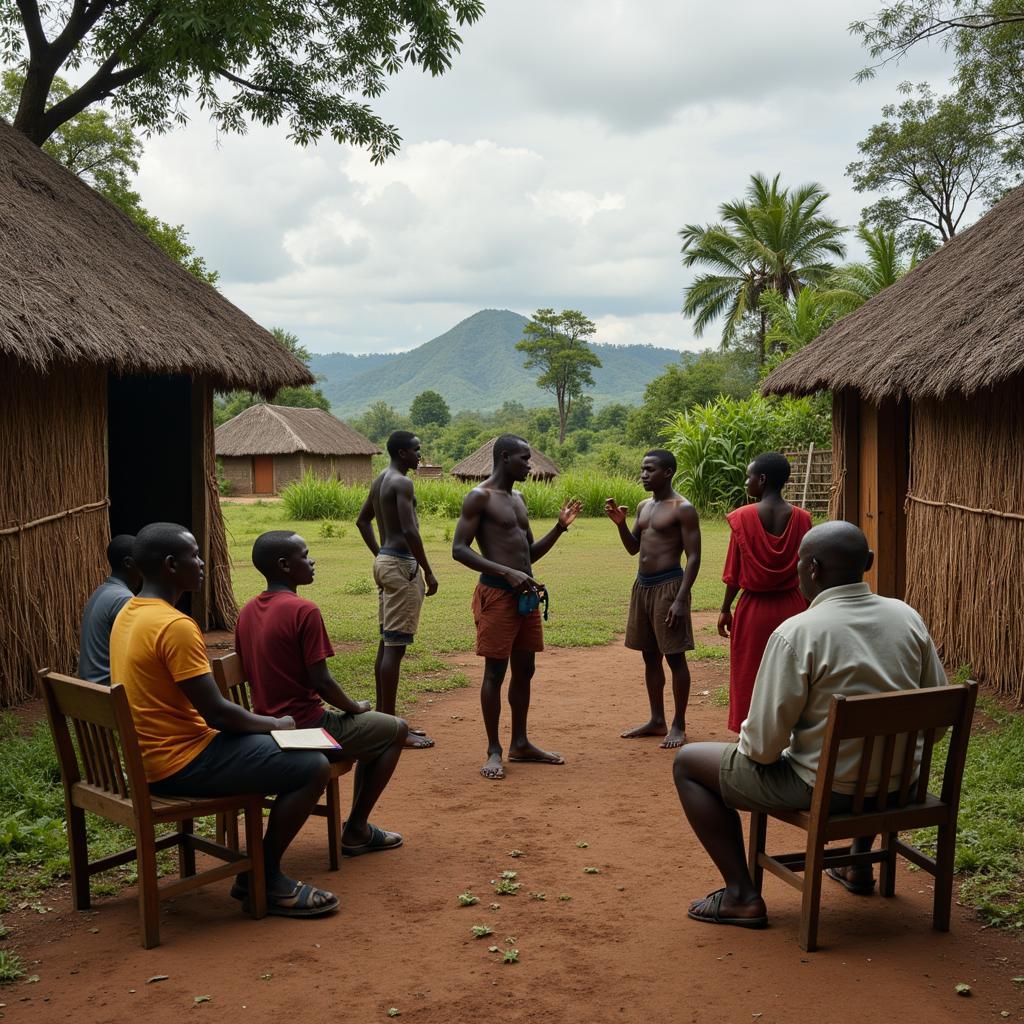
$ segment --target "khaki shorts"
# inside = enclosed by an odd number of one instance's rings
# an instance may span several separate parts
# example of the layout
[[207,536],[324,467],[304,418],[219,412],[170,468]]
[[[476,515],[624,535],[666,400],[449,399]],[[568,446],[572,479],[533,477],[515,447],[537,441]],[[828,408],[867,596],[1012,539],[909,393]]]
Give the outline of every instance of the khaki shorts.
[[341,756],[363,762],[372,762],[384,753],[394,742],[399,730],[399,719],[395,716],[373,711],[353,715],[333,709],[326,709],[317,726],[326,730],[341,744]]
[[630,649],[645,651],[657,651],[663,654],[676,654],[695,649],[690,612],[690,598],[687,594],[685,613],[680,622],[671,628],[666,624],[666,616],[678,593],[682,579],[681,575],[668,581],[653,585],[645,585],[638,579],[634,584],[631,595],[625,638],[625,646]]
[[373,575],[379,594],[379,620],[384,646],[404,646],[412,642],[417,629],[421,610],[425,596],[425,584],[417,562],[413,559],[381,553],[377,555],[374,562]]
[[[759,764],[738,751],[738,744],[728,744],[723,751],[719,776],[720,791],[724,802],[733,809],[747,811],[808,810],[814,789],[798,775],[785,757],[771,764]],[[830,803],[830,812],[836,814],[848,813],[852,805],[852,796],[833,791]]]

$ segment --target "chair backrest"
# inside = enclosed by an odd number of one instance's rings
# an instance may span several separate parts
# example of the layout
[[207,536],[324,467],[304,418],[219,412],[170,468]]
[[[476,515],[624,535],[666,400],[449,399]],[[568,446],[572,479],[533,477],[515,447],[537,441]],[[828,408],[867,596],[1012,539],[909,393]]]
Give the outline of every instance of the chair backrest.
[[213,659],[211,663],[215,680],[223,696],[251,712],[253,708],[250,683],[245,677],[241,660],[235,652],[221,658]]
[[[66,787],[82,781],[114,797],[129,798],[133,792],[145,792],[147,787],[135,729],[124,687],[119,684],[107,687],[42,669],[39,673],[40,684],[55,745],[63,781]],[[77,746],[71,741],[72,729]]]
[[[833,696],[824,739],[817,784],[826,792],[831,790],[840,743],[853,740],[863,741],[852,809],[853,813],[862,813],[867,795],[866,790],[872,767],[877,766],[882,785],[873,801],[876,810],[885,810],[893,798],[896,808],[922,802],[926,799],[935,740],[948,728],[951,732],[943,778],[941,798],[946,803],[958,802],[967,746],[977,693],[977,684],[971,680],[967,684],[852,697]],[[898,771],[898,789],[890,790],[888,783]]]

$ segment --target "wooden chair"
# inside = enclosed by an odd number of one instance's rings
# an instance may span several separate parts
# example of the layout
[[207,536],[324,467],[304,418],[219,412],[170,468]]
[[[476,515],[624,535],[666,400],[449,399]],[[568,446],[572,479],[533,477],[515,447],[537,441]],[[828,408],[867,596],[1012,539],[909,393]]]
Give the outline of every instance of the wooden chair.
[[[262,837],[262,796],[254,794],[214,798],[179,798],[151,796],[146,780],[134,725],[124,687],[119,684],[109,688],[42,669],[38,675],[56,750],[64,789],[74,908],[81,910],[90,909],[90,879],[93,874],[137,860],[142,947],[149,949],[159,944],[159,901],[242,872],[249,872],[252,917],[263,918],[267,910]],[[86,810],[134,831],[135,847],[89,862],[87,849]],[[245,812],[246,854],[194,835],[194,820],[201,816]],[[156,852],[175,847],[178,853],[179,879],[163,884],[158,884]],[[198,851],[227,862],[197,874],[195,855]],[[173,823],[177,830],[157,838],[156,827]],[[73,742],[69,719],[77,745]]]
[[[760,893],[765,869],[803,892],[799,944],[807,952],[816,949],[822,873],[826,868],[880,863],[880,893],[888,898],[894,895],[896,860],[898,854],[934,875],[933,928],[949,931],[957,821],[964,765],[978,686],[972,681],[964,685],[847,698],[833,696],[811,806],[807,811],[752,812],[748,848],[749,871]],[[829,814],[829,800],[840,743],[846,740],[864,740],[851,813]],[[806,850],[801,853],[770,856],[765,852],[767,820],[771,816],[807,831]],[[927,790],[936,735],[949,727],[951,732],[940,797]],[[894,764],[900,764],[898,789],[872,797],[864,796],[873,756],[879,761],[876,739],[880,741],[880,778],[891,778]],[[899,839],[899,831],[938,826],[936,858]],[[881,849],[855,855],[850,846],[825,850],[826,843],[882,834]],[[915,775],[914,754],[919,736],[924,738],[919,774]]]
[[[337,870],[340,864],[342,830],[343,826],[339,779],[352,770],[354,762],[350,760],[331,761],[329,779],[325,794],[325,801],[318,804],[314,809],[313,814],[327,819],[329,865],[330,870]],[[241,660],[235,652],[211,661],[214,677],[223,695],[248,710],[253,711],[250,684],[244,675]],[[238,841],[237,813],[219,816],[217,828],[218,840],[237,847]],[[264,806],[273,807],[273,797],[264,797]]]

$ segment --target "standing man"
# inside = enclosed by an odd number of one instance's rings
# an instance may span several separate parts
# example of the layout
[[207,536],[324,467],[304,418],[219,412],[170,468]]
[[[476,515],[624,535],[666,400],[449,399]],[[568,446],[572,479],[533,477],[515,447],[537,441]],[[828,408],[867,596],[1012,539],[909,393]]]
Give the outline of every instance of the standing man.
[[118,612],[139,590],[142,584],[142,576],[131,558],[134,535],[120,534],[112,538],[106,550],[110,573],[90,596],[83,613],[77,678],[102,685],[110,685],[110,662],[109,649],[111,629]]
[[[414,488],[406,474],[418,466],[421,455],[421,440],[409,431],[394,431],[387,440],[387,450],[391,459],[390,465],[374,480],[356,522],[358,529],[375,560],[373,572],[379,595],[379,617],[381,637],[375,663],[376,709],[394,717],[401,664],[407,645],[413,642],[424,598],[437,593],[438,583],[430,568],[419,531]],[[435,746],[422,730],[410,728],[405,743],[407,747],[422,749]],[[380,535],[379,545],[371,523],[375,518]]]
[[[690,675],[684,652],[694,648],[690,609],[692,588],[700,569],[701,543],[698,515],[692,504],[674,490],[671,484],[676,471],[676,457],[667,450],[657,449],[647,452],[641,463],[641,483],[654,496],[639,503],[636,521],[631,531],[626,524],[628,509],[607,498],[604,511],[617,526],[623,545],[630,555],[640,554],[637,578],[631,595],[624,646],[642,652],[651,717],[647,723],[622,733],[621,737],[665,736],[660,748],[677,748],[686,742],[685,717],[690,687]],[[675,711],[671,726],[667,728],[664,704],[665,675],[662,665],[663,656],[671,671]],[[685,553],[685,569],[680,563]]]
[[[543,650],[542,621],[537,599],[543,588],[532,576],[532,565],[547,553],[577,517],[582,507],[578,500],[569,501],[561,510],[554,528],[536,542],[529,525],[526,506],[521,493],[513,491],[513,484],[526,480],[530,471],[531,450],[527,441],[516,435],[500,435],[493,447],[493,474],[466,496],[453,540],[453,558],[481,574],[472,605],[477,632],[476,653],[486,659],[480,701],[488,740],[488,759],[479,771],[485,779],[499,780],[505,777],[499,733],[501,687],[511,661],[511,677],[508,698],[513,717],[509,761],[564,764],[559,754],[542,750],[528,741],[527,722],[536,653]],[[471,547],[474,539],[478,541],[479,553]]]

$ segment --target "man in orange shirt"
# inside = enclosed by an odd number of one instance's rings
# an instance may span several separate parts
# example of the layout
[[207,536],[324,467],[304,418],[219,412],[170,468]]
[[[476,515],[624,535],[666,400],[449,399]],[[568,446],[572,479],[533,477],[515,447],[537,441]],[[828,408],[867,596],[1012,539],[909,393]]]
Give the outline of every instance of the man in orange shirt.
[[[282,750],[269,734],[272,729],[295,729],[294,719],[258,716],[223,698],[212,676],[201,631],[194,620],[174,608],[182,594],[200,589],[204,567],[195,538],[180,524],[156,523],[144,527],[136,536],[132,556],[145,581],[139,594],[125,605],[114,622],[110,642],[111,681],[124,686],[132,713],[147,781],[155,795],[205,797],[257,792],[277,795],[264,838],[269,912],[282,916],[318,916],[337,909],[337,896],[287,877],[281,870],[281,857],[315,806],[329,779],[329,761],[319,751]],[[232,896],[245,901],[248,895],[248,878],[242,874],[232,889]]]

